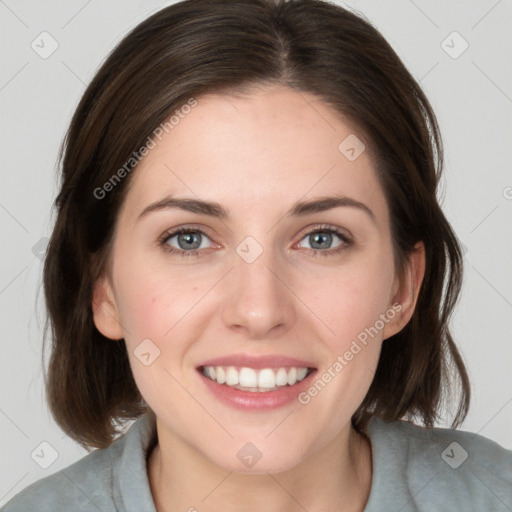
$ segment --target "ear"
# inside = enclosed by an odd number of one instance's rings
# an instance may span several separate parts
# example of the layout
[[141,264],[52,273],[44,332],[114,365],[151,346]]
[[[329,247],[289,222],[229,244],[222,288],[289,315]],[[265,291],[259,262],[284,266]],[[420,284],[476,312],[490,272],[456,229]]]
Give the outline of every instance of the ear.
[[124,336],[123,330],[120,322],[120,318],[111,283],[109,277],[104,273],[95,283],[93,288],[92,305],[94,323],[96,327],[105,337],[116,340],[122,339]]
[[425,271],[425,248],[423,242],[420,241],[415,245],[408,258],[405,271],[403,276],[397,276],[393,288],[392,299],[389,308],[394,310],[397,314],[385,324],[383,331],[383,339],[386,339],[397,333],[408,323],[414,312]]

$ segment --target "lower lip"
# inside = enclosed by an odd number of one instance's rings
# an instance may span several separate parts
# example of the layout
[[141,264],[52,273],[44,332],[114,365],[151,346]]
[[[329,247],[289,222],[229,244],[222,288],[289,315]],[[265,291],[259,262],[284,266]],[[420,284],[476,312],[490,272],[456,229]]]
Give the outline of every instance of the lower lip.
[[220,384],[206,377],[199,370],[199,374],[205,384],[215,397],[224,403],[237,409],[246,410],[261,411],[275,409],[286,406],[296,400],[299,394],[305,390],[310,384],[310,380],[317,370],[313,370],[306,378],[292,386],[286,386],[274,391],[261,392],[257,391],[253,392],[241,390],[222,384]]

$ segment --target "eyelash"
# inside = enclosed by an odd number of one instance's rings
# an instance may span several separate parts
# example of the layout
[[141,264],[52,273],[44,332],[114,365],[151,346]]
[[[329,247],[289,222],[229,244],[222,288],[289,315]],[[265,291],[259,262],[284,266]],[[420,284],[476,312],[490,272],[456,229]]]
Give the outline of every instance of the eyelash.
[[[204,256],[204,249],[198,249],[187,251],[177,249],[167,244],[168,240],[177,235],[189,233],[199,233],[209,238],[208,234],[201,229],[191,226],[187,227],[183,227],[170,231],[165,232],[158,240],[158,244],[166,252],[183,257],[200,256]],[[304,249],[313,254],[314,257],[319,256],[331,256],[336,255],[346,250],[352,246],[353,242],[346,234],[331,226],[324,225],[318,227],[306,233],[302,236],[301,241],[306,237],[316,233],[328,233],[337,235],[341,239],[342,243],[334,249],[320,250],[322,249]]]

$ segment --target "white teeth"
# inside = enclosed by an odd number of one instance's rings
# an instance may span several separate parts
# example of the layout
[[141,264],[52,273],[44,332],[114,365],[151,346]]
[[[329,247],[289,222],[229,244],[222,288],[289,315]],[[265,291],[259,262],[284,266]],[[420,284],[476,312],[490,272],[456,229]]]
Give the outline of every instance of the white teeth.
[[276,377],[274,371],[271,369],[264,369],[259,372],[258,379],[258,387],[260,388],[273,389],[276,385]]
[[287,369],[283,367],[277,369],[267,368],[257,370],[252,368],[244,367],[238,369],[234,367],[210,366],[205,366],[203,369],[203,375],[220,384],[225,384],[229,386],[250,391],[270,391],[287,385],[291,386],[302,380],[307,376],[308,368],[302,367],[292,367]]
[[233,367],[228,367],[226,373],[226,384],[230,386],[234,386],[239,384],[239,374],[237,370]]
[[221,367],[217,367],[216,370],[216,381],[220,384],[224,384],[226,381],[226,374],[223,368]]
[[306,377],[307,373],[307,368],[298,368],[297,375],[297,380],[300,381],[304,379]]
[[239,375],[239,385],[242,387],[257,387],[258,381],[258,376],[255,370],[251,368],[245,368],[245,367],[240,370]]
[[288,376],[286,371],[284,368],[280,368],[277,373],[276,376],[276,385],[279,386],[283,386],[287,384],[288,382]]

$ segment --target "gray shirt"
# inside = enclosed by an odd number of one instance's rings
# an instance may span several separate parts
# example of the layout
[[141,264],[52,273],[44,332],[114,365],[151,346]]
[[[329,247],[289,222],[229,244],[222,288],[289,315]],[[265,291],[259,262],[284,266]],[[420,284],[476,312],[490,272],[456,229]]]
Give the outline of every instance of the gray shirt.
[[[404,421],[388,422],[373,417],[368,426],[368,435],[372,444],[373,474],[370,496],[364,512],[459,511],[512,512],[512,452],[484,437],[473,433],[443,428],[427,429]],[[146,414],[137,420],[125,435],[115,441],[107,449],[94,451],[73,464],[28,486],[8,502],[0,512],[156,512],[148,480],[146,458],[156,439],[154,414]],[[201,497],[197,496],[198,503],[190,505],[201,511]]]

